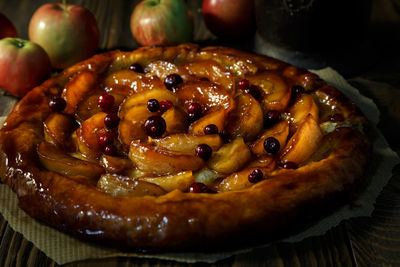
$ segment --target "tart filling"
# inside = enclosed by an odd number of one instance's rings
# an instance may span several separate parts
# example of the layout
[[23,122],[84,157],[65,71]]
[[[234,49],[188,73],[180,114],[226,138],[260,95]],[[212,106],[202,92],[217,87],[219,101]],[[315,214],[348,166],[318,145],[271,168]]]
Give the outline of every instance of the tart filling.
[[369,143],[363,132],[367,122],[355,105],[336,89],[328,85],[316,75],[271,58],[222,47],[200,48],[194,45],[182,45],[177,47],[157,48],[141,48],[132,52],[113,51],[95,56],[70,68],[36,88],[20,101],[8,118],[0,134],[0,172],[2,181],[8,183],[19,196],[20,205],[27,213],[60,229],[80,237],[116,243],[120,245],[138,248],[179,248],[204,244],[219,244],[238,236],[247,240],[258,235],[267,236],[291,226],[290,219],[301,218],[305,207],[323,206],[333,196],[346,191],[360,179],[368,158]]

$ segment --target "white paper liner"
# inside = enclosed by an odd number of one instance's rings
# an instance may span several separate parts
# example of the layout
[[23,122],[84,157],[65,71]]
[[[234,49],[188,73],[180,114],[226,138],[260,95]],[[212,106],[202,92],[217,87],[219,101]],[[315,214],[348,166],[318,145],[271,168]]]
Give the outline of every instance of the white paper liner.
[[[0,187],[0,211],[11,227],[33,243],[48,256],[59,264],[88,259],[122,256],[163,259],[189,263],[201,262],[212,263],[231,256],[251,251],[253,248],[227,252],[203,253],[176,253],[154,254],[124,253],[117,250],[101,247],[83,242],[34,220],[18,208],[17,196],[3,183]],[[355,203],[347,205],[319,221],[311,227],[304,231],[277,242],[298,242],[308,237],[322,235],[328,230],[337,225],[342,221],[354,217],[371,216],[376,198],[392,176],[392,168],[400,162],[396,153],[391,150],[383,136],[375,126],[379,120],[379,112],[374,102],[370,99],[360,94],[358,90],[349,85],[344,78],[331,68],[326,68],[314,72],[331,85],[338,88],[358,105],[373,126],[373,157],[367,177],[370,183],[357,199]],[[0,111],[4,116],[0,117],[1,124],[16,102],[15,98],[0,95]]]

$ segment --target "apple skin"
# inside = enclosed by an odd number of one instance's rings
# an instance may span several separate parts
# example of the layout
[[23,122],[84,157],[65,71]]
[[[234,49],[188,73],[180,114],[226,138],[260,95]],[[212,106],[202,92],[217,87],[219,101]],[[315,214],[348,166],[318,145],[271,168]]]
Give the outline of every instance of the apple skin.
[[4,15],[0,13],[0,39],[2,39],[6,37],[17,37],[18,35],[16,29],[10,20]]
[[151,46],[158,45],[162,46],[169,45],[174,45],[191,41],[193,33],[193,22],[189,12],[183,0],[144,0],[136,6],[131,16],[130,22],[131,32],[138,43],[144,46]]
[[99,31],[96,20],[90,11],[82,7],[70,4],[57,3],[55,4],[46,4],[38,8],[33,15],[29,24],[29,36],[30,40],[37,43],[42,46],[49,56],[52,63],[53,67],[63,69],[89,57],[95,52],[98,47],[99,41]]
[[218,37],[225,39],[238,39],[251,36],[255,31],[255,24],[254,5],[253,1],[247,0],[204,0],[202,6],[202,14],[204,22],[209,30]]
[[44,49],[39,46],[39,45],[29,41],[17,38],[5,38],[0,40],[0,88],[18,97],[22,97],[29,91],[42,82],[50,74],[51,68],[50,60]]

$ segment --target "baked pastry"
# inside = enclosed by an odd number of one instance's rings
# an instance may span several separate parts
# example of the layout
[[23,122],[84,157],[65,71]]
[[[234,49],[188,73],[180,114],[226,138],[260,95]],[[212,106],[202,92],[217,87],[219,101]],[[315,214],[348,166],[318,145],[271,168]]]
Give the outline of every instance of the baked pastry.
[[364,132],[366,120],[355,105],[336,89],[328,85],[315,74],[271,58],[224,47],[200,47],[191,43],[174,47],[143,47],[131,52],[113,51],[97,55],[69,68],[35,88],[19,102],[8,117],[0,133],[0,173],[2,181],[8,184],[18,195],[20,207],[30,215],[56,228],[80,238],[128,248],[166,250],[220,247],[226,248],[227,244],[242,244],[284,236],[343,202],[343,196],[354,189],[361,179],[369,157],[370,144]]

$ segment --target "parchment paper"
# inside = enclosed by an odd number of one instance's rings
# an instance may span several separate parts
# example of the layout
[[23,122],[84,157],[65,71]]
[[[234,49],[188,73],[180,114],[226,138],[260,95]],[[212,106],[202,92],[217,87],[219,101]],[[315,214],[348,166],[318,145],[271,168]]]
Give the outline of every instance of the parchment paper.
[[[0,187],[0,211],[13,229],[23,234],[25,238],[32,242],[49,257],[60,264],[87,259],[121,256],[165,259],[189,263],[200,262],[212,263],[230,256],[251,251],[253,248],[221,253],[217,251],[213,253],[190,253],[146,254],[123,253],[117,250],[97,246],[80,241],[45,225],[31,218],[18,208],[17,196],[3,183]],[[331,228],[337,225],[343,220],[354,217],[365,216],[370,216],[374,208],[375,200],[392,175],[392,168],[400,162],[399,158],[389,147],[385,139],[376,127],[372,130],[373,144],[373,154],[372,165],[366,177],[370,182],[366,189],[360,194],[355,203],[343,207],[306,230],[298,234],[277,242],[297,242],[307,237],[321,235]],[[361,95],[358,90],[350,86],[342,76],[329,67],[315,72],[332,85],[338,88],[356,103],[368,118],[371,124],[375,126],[379,122],[379,112],[373,101]],[[16,102],[15,98],[6,96],[0,96],[0,118],[1,124]]]

